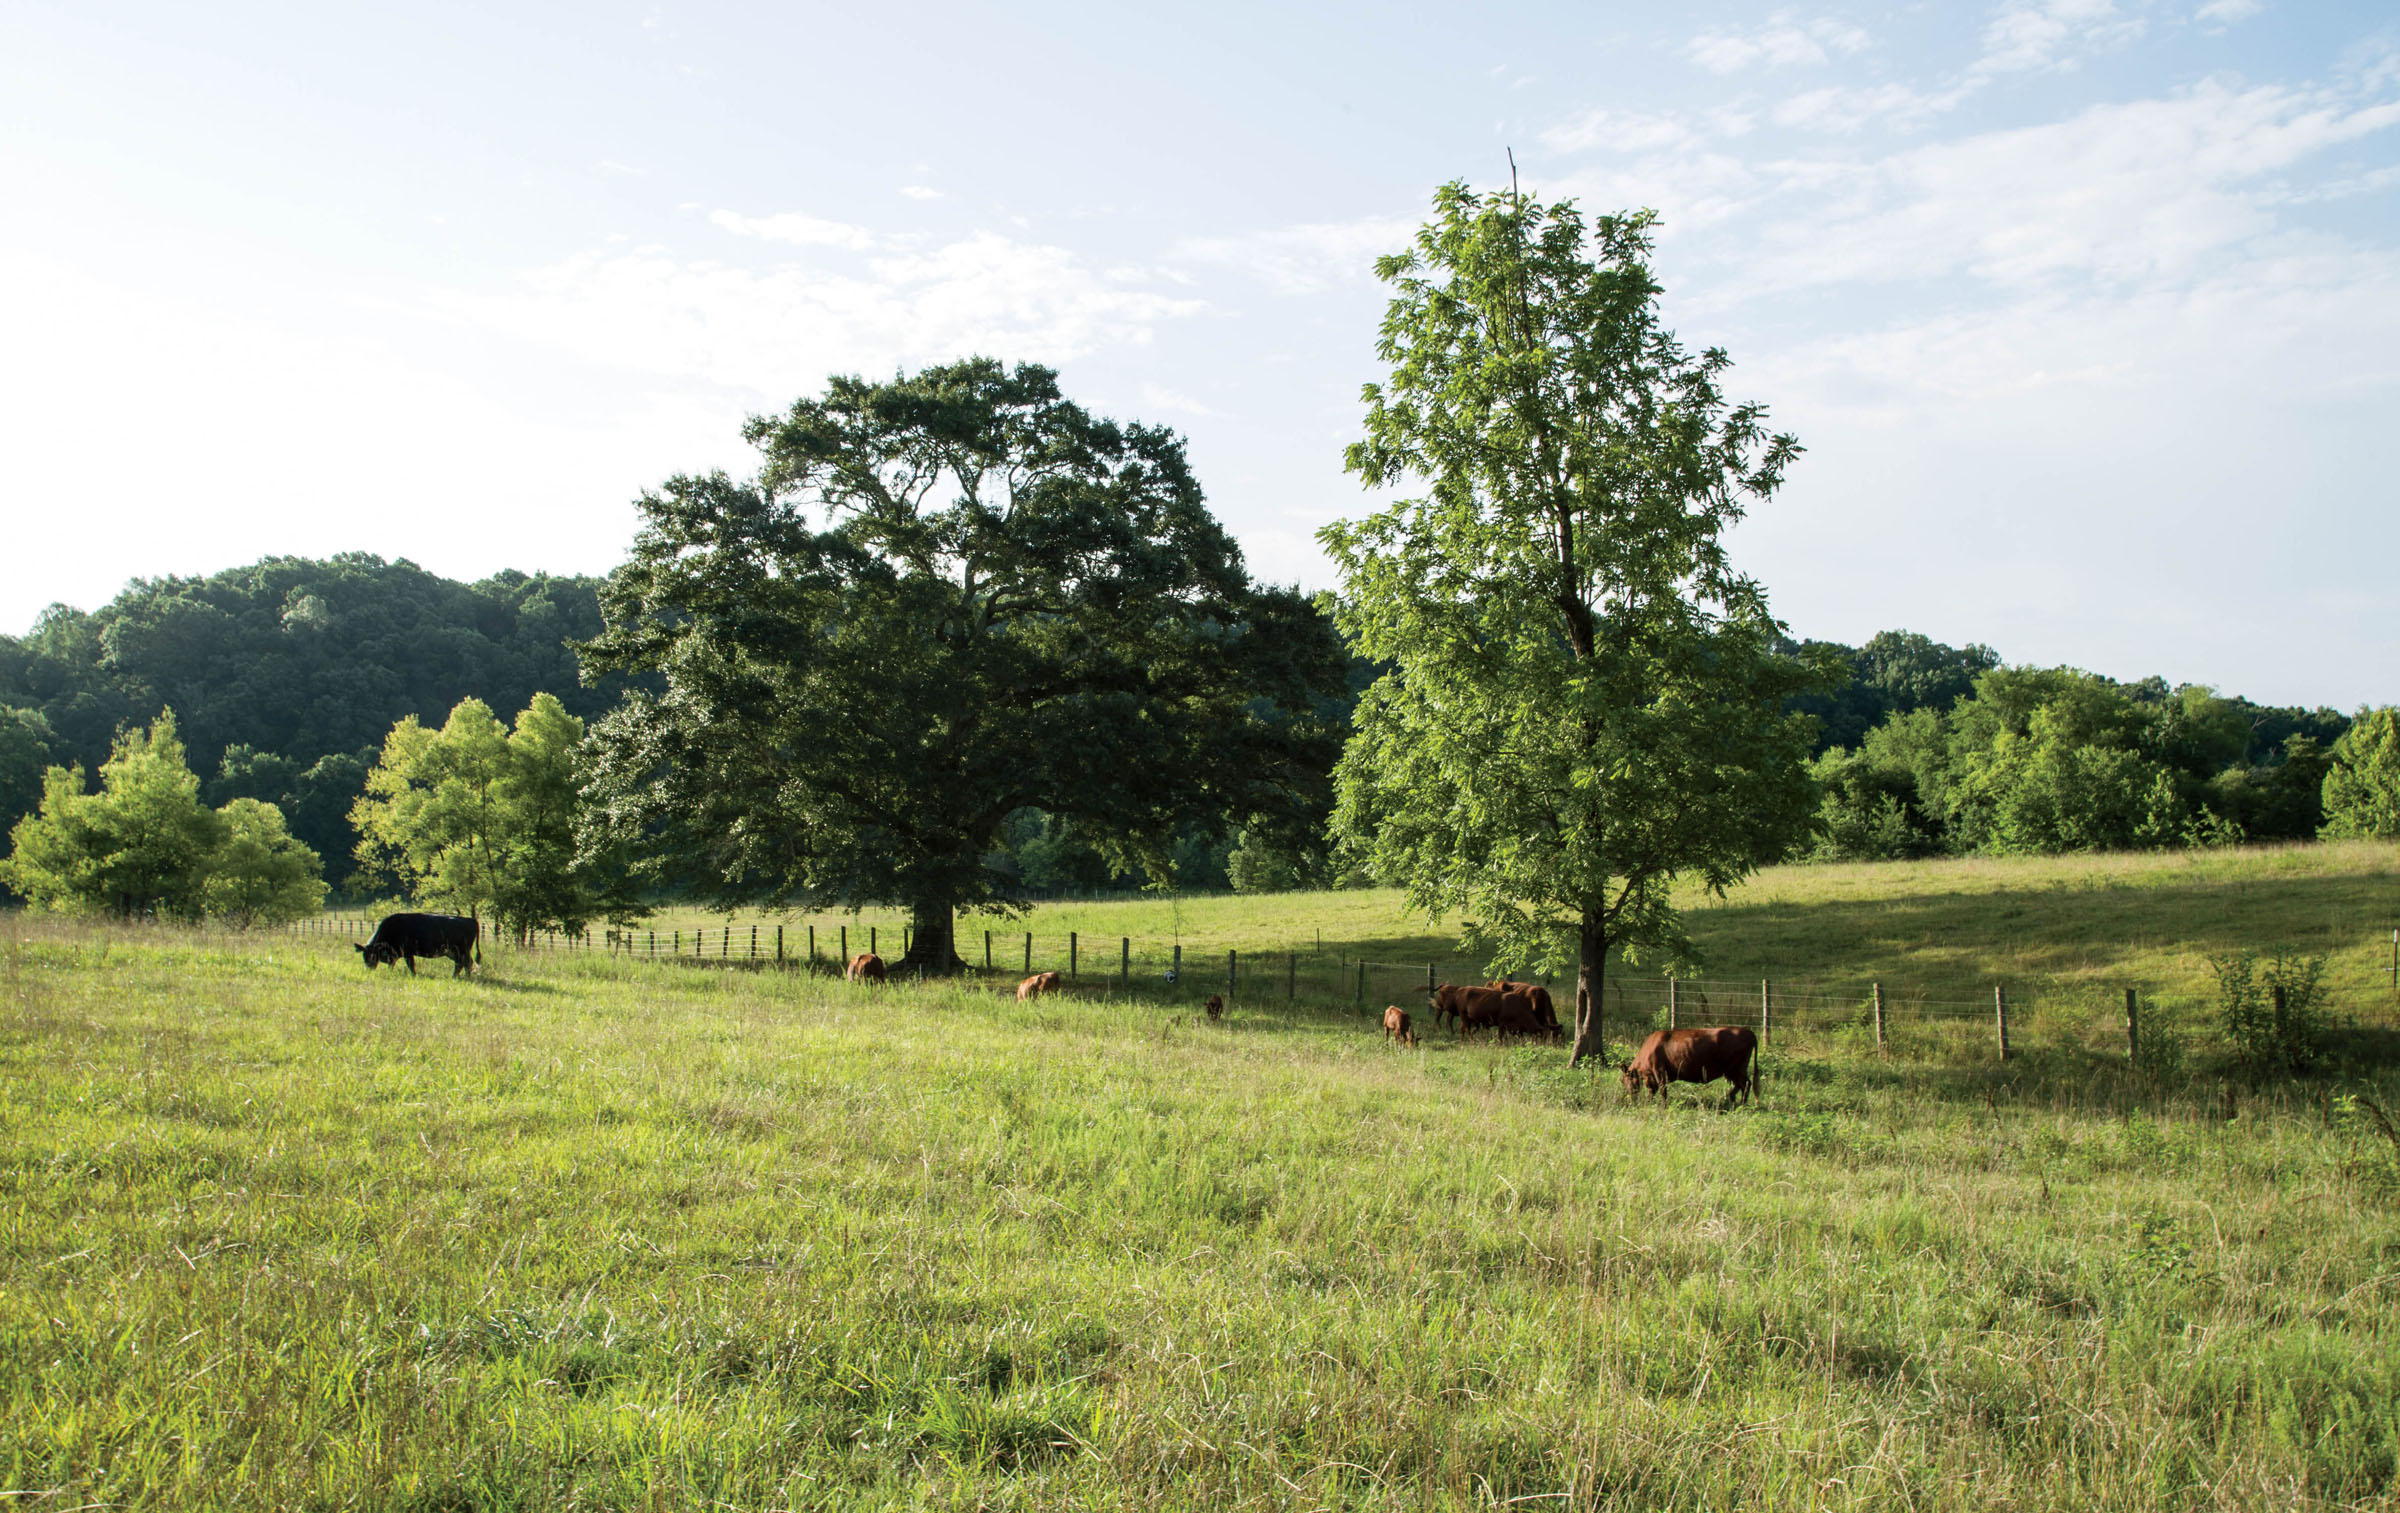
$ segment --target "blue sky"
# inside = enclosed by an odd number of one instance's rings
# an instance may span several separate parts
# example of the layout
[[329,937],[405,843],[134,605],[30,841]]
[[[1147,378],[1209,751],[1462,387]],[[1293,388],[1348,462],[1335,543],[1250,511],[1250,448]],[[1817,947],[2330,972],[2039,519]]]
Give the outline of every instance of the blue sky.
[[1439,181],[1503,182],[1512,147],[1529,189],[1599,210],[1656,206],[1667,318],[1689,344],[1730,350],[1733,397],[1763,401],[1811,450],[1735,543],[1797,634],[1853,641],[1898,626],[2007,655],[2339,708],[2400,699],[2400,513],[2384,456],[2400,415],[2400,20],[2385,6],[2242,0],[2000,0],[1984,5],[1425,8],[838,5],[59,6],[17,0],[0,47],[0,167],[11,231],[0,242],[0,430],[11,550],[0,556],[0,627],[21,631],[50,600],[96,606],[132,577],[211,571],[273,553],[377,552],[469,578],[503,567],[604,572],[624,555],[637,492],[674,472],[746,465],[739,424],[846,371],[881,373],[974,352],[1053,364],[1087,406],[1183,429],[1204,486],[1262,577],[1327,586],[1313,530],[1368,503],[1341,470],[1383,302],[1368,266],[1404,240]]

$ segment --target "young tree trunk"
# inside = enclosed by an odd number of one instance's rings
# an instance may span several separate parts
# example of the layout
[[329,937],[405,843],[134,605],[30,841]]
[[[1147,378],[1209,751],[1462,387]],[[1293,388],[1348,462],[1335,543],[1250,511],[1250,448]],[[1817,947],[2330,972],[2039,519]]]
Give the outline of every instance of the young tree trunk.
[[917,900],[911,907],[912,929],[909,950],[889,968],[893,976],[953,976],[966,969],[955,949],[954,908],[950,898]]
[[1608,941],[1604,923],[1598,911],[1586,910],[1582,917],[1579,932],[1578,970],[1575,1005],[1575,1025],[1570,1064],[1578,1064],[1588,1056],[1600,1055],[1604,1044],[1602,1004],[1605,985]]

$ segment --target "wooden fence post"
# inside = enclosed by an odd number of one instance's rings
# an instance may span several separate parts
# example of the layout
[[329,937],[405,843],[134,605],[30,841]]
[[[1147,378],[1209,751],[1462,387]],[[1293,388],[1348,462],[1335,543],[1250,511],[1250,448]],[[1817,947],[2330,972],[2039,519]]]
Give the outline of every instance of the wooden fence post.
[[759,927],[754,924],[750,930],[749,955],[750,959],[755,959],[759,956],[758,945],[758,933]]
[[868,948],[870,954],[880,955],[878,940],[878,927],[870,924]]
[[1180,986],[1182,946],[1178,943],[1173,946],[1173,952],[1169,975],[1172,983],[1176,986]]
[[1069,931],[1069,979],[1074,981],[1079,975],[1079,932]]
[[1769,980],[1762,979],[1761,988],[1761,1024],[1759,1032],[1759,1039],[1762,1045],[1768,1040],[1771,1023],[1771,984]]
[[1033,949],[1033,936],[1031,931],[1024,932],[1023,951],[1024,971],[1026,975],[1031,975],[1032,971]]
[[851,957],[847,939],[847,924],[839,926],[840,932],[839,947],[840,953],[839,964],[846,970]]
[[1679,980],[1670,976],[1668,980],[1668,1029],[1673,1030],[1679,1027]]
[[1120,992],[1130,994],[1130,937],[1121,937],[1120,964]]
[[776,928],[775,945],[775,959],[780,964],[785,960],[784,937],[784,927],[780,922]]
[[679,929],[673,932],[672,949],[672,954],[680,956],[682,933]]
[[1879,981],[1872,985],[1872,1007],[1875,1044],[1880,1055],[1885,1051],[1885,1006],[1883,990]]
[[2140,1045],[2137,990],[2131,987],[2124,989],[2125,1023],[2128,1050],[2129,1066],[2138,1069],[2140,1062]]
[[1427,967],[1425,988],[1429,997],[1437,991],[1437,963],[1429,962]]
[[1994,993],[1996,1041],[1999,1059],[2004,1062],[2009,1058],[2007,1003],[2004,986],[1995,985]]
[[984,968],[987,974],[992,970],[993,962],[992,937],[992,931],[987,929],[983,932],[984,938]]
[[1356,963],[1356,976],[1355,1001],[1362,1013],[1366,1004],[1367,968],[1366,963],[1362,960]]
[[646,931],[647,938],[646,955],[650,957],[655,957],[655,930]]

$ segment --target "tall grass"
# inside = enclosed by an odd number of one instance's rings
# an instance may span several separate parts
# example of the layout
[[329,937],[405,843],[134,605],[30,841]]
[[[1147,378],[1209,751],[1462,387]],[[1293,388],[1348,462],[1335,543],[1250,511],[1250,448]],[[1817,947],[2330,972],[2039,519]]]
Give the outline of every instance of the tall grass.
[[0,1483],[13,1507],[734,1508],[1939,1508],[2356,1507],[2389,1505],[2400,1460],[2400,1164],[2353,1106],[2393,1085],[2236,1103],[2042,1048],[2002,1068],[1778,1056],[1759,1107],[1720,1117],[1689,1095],[1645,1109],[1547,1051],[1393,1047],[1345,1013],[1244,1005],[1213,1026],[1178,1005],[1086,993],[1026,1004],[968,985],[858,989],[799,973],[681,972],[593,957],[503,953],[483,979],[364,972],[340,940],[213,938],[13,919],[0,926]]

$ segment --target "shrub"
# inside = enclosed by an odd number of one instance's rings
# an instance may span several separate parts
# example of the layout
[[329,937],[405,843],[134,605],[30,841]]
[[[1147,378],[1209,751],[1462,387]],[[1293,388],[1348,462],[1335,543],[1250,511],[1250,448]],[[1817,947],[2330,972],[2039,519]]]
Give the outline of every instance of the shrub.
[[2322,1050],[2326,1027],[2321,1007],[2324,958],[2276,954],[2262,965],[2255,952],[2241,951],[2207,958],[2216,978],[2221,1029],[2237,1061],[2254,1076],[2276,1073],[2298,1073],[2308,1071]]

